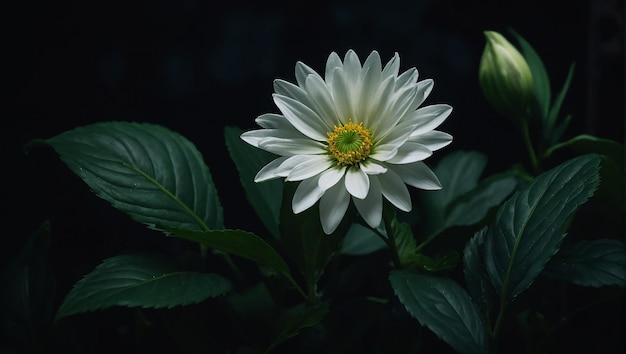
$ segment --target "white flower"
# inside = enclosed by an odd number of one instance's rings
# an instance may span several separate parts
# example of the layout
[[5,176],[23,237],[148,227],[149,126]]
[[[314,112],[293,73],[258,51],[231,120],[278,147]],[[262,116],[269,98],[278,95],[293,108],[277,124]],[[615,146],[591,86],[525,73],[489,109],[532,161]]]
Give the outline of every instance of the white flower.
[[297,214],[311,207],[319,201],[320,218],[324,233],[331,234],[343,219],[351,199],[362,217],[372,229],[378,227],[382,219],[382,196],[400,210],[410,211],[412,207],[410,195],[406,185],[426,190],[440,189],[441,185],[436,176],[422,161],[453,141],[451,135],[435,130],[451,113],[452,107],[443,103],[419,108],[432,89],[433,81],[429,79],[418,82],[418,72],[414,67],[399,75],[399,57],[397,53],[383,68],[378,52],[373,51],[362,65],[356,53],[350,49],[342,62],[336,53],[331,53],[327,61],[324,78],[302,62],[297,62],[295,69],[297,85],[278,79],[274,81],[274,101],[282,114],[262,114],[255,121],[263,128],[242,133],[241,138],[249,144],[280,156],[261,169],[255,177],[256,182],[284,177],[286,181],[300,181],[292,201],[293,212]]

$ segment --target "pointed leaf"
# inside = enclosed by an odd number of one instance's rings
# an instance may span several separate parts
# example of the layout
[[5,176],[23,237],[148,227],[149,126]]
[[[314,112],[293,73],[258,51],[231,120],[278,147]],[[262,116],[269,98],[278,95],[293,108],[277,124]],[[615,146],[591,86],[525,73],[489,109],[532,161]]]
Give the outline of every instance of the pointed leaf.
[[275,347],[286,340],[297,335],[302,329],[312,327],[320,323],[325,318],[329,311],[328,303],[323,303],[313,306],[307,306],[304,304],[300,304],[288,310],[279,318],[279,322],[283,322],[281,330],[277,337],[267,350],[264,352],[268,353]]
[[178,237],[195,242],[208,247],[251,260],[261,265],[270,267],[291,278],[288,266],[284,260],[266,241],[254,234],[246,231],[238,230],[217,230],[201,231],[181,229],[165,228],[170,233]]
[[484,262],[484,241],[487,230],[487,226],[477,232],[468,242],[463,252],[463,268],[465,281],[469,294],[482,311],[490,309],[494,302],[495,296],[495,292],[488,278]]
[[543,274],[549,277],[565,280],[577,285],[597,287],[617,285],[615,286],[626,287],[626,245],[621,241],[610,239],[597,239],[599,240],[584,241],[571,245],[565,245],[547,265]]
[[240,136],[243,130],[235,127],[225,127],[225,140],[231,157],[239,173],[240,181],[246,192],[248,200],[265,226],[272,235],[279,238],[279,229],[278,227],[283,188],[283,182],[279,179],[271,180],[260,183],[255,183],[254,178],[259,170],[276,156],[260,149],[255,148],[246,143],[241,140]]
[[118,209],[128,214],[135,220],[154,228],[159,225],[200,230],[223,228],[223,211],[210,172],[201,155],[192,143],[180,135],[165,128],[157,125],[128,122],[104,122],[76,128],[44,141],[53,147],[70,169],[75,173],[100,197],[106,200]]
[[393,270],[390,275],[390,281],[395,293],[410,314],[418,320],[422,325],[426,326],[453,348],[460,353],[470,353],[475,354],[488,353],[487,333],[481,315],[465,290],[458,284],[451,279],[434,277],[403,270]]
[[386,244],[374,231],[359,224],[354,223],[351,226],[342,242],[341,254],[350,255],[356,256],[359,255],[365,255],[387,248]]
[[548,118],[551,100],[551,92],[550,81],[546,70],[542,60],[535,50],[519,33],[512,29],[510,31],[518,41],[521,53],[529,66],[533,80],[533,99],[534,101],[531,108],[545,124]]
[[580,153],[595,153],[602,154],[607,156],[616,162],[621,162],[623,165],[624,157],[624,146],[617,142],[609,139],[599,138],[591,135],[581,134],[569,140],[553,146],[544,153],[544,158],[548,158],[554,153],[562,149],[571,149]]
[[509,299],[515,297],[530,285],[543,269],[546,263],[557,251],[566,231],[566,221],[579,206],[592,196],[598,185],[599,179],[599,166],[601,158],[599,155],[589,154],[572,159],[538,176],[534,181],[518,192],[501,207],[494,221],[487,231],[485,243],[485,263],[492,283],[502,298]]
[[476,186],[485,167],[487,159],[484,154],[474,151],[464,151],[460,150],[452,153],[444,157],[433,169],[435,173],[438,177],[443,187],[440,191],[421,194],[426,205],[425,210],[429,213],[428,218],[433,224],[434,231],[438,231],[442,229],[444,225],[452,203],[458,198],[471,190]]
[[118,306],[152,308],[166,308],[197,303],[222,294],[230,290],[232,286],[228,280],[216,274],[209,274],[186,271],[177,271],[174,267],[161,257],[150,254],[131,254],[116,256],[106,259],[91,272],[75,284],[71,291],[67,294],[56,315],[56,320],[75,314]]
[[[548,118],[547,123],[544,127],[544,135],[548,134],[547,138],[553,143],[557,143],[558,139],[557,137],[553,137],[553,132],[560,110],[563,101],[566,95],[569,88],[574,71],[575,65],[576,64],[572,63],[569,68],[567,76],[563,86],[561,90],[556,96],[552,105],[550,109]],[[559,128],[564,130],[567,126]]]
[[476,224],[484,218],[492,207],[498,206],[507,197],[513,192],[517,185],[517,179],[510,174],[494,175],[482,181],[470,192],[465,195],[454,205],[445,221],[445,227],[455,226],[470,225]]

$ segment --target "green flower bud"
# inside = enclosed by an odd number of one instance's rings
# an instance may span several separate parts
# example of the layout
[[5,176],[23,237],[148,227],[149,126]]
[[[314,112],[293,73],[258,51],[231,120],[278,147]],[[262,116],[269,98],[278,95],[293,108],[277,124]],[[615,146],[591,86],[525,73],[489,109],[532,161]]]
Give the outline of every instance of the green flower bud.
[[516,48],[499,33],[492,31],[485,31],[486,43],[481,59],[479,70],[479,83],[486,98],[494,109],[517,122],[525,117],[525,112],[533,95],[533,81],[531,71],[525,59]]

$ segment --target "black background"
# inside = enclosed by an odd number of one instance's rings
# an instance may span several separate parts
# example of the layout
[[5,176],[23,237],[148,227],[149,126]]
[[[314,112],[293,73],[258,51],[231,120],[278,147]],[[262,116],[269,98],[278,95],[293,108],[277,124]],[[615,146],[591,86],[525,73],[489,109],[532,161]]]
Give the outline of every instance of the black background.
[[320,72],[331,50],[341,55],[353,48],[363,61],[373,48],[379,51],[384,63],[397,51],[401,59],[401,71],[417,66],[421,78],[433,78],[436,85],[426,103],[449,103],[455,110],[441,128],[455,137],[447,151],[462,149],[490,152],[486,173],[502,171],[514,162],[526,160],[519,136],[509,122],[495,114],[486,103],[478,86],[477,70],[484,43],[483,30],[494,30],[507,34],[507,28],[514,28],[532,44],[544,61],[555,91],[561,87],[571,62],[576,62],[575,75],[561,112],[574,114],[565,138],[585,133],[624,142],[624,5],[622,1],[416,1],[232,1],[213,2],[190,0],[184,1],[28,1],[12,3],[5,11],[5,77],[4,152],[7,156],[2,175],[2,202],[4,234],[3,259],[9,259],[46,219],[52,224],[50,266],[58,278],[56,301],[60,301],[72,284],[102,259],[126,251],[152,248],[160,235],[144,229],[96,197],[46,148],[25,154],[22,147],[33,138],[48,138],[74,127],[100,121],[122,120],[158,123],[184,135],[199,148],[211,170],[224,207],[226,227],[258,230],[260,224],[247,204],[225,146],[222,129],[229,124],[244,129],[255,129],[254,118],[265,112],[278,112],[271,99],[273,78],[294,81],[294,64],[299,59]]

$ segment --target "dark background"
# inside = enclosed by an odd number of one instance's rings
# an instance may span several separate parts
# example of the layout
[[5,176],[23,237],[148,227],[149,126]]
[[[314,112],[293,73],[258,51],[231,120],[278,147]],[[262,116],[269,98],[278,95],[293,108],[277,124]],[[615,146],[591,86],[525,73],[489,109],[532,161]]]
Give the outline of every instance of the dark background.
[[6,157],[1,194],[5,230],[2,257],[9,260],[46,219],[51,222],[51,269],[58,277],[56,301],[60,301],[72,284],[102,259],[129,250],[150,248],[159,234],[147,231],[96,197],[47,149],[24,154],[23,147],[30,139],[51,137],[74,127],[100,121],[125,120],[161,124],[184,135],[199,148],[211,170],[224,207],[226,227],[256,230],[260,225],[245,200],[223,140],[223,126],[230,125],[246,129],[255,128],[254,119],[264,112],[278,112],[271,99],[273,78],[281,78],[294,82],[294,65],[298,59],[321,72],[331,50],[343,56],[348,49],[355,49],[363,61],[373,48],[379,51],[384,63],[396,52],[400,53],[402,71],[416,66],[422,78],[434,78],[435,87],[426,103],[450,103],[455,110],[441,128],[455,137],[447,151],[462,149],[490,152],[486,173],[504,171],[512,163],[526,158],[518,135],[508,121],[496,115],[485,102],[477,82],[478,65],[484,44],[483,30],[495,30],[507,35],[510,26],[527,39],[543,59],[555,91],[561,88],[571,62],[576,62],[575,75],[561,112],[574,114],[565,138],[585,133],[624,142],[624,2],[619,0],[583,1],[357,1],[227,1],[215,2],[188,0],[184,1],[16,1],[5,10],[5,86],[8,92],[3,144]]

